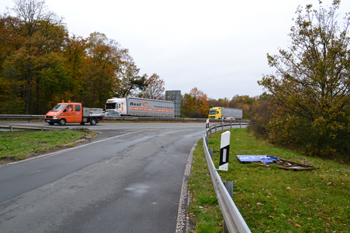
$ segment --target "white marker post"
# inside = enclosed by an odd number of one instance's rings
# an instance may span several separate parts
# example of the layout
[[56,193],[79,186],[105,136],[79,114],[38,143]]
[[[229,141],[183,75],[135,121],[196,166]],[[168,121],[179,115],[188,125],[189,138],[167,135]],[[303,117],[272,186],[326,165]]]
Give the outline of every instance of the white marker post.
[[206,129],[209,129],[209,119],[207,119],[206,122]]
[[230,141],[230,133],[231,132],[227,131],[221,135],[220,156],[220,158],[219,169],[216,170],[227,171],[228,171],[229,153]]

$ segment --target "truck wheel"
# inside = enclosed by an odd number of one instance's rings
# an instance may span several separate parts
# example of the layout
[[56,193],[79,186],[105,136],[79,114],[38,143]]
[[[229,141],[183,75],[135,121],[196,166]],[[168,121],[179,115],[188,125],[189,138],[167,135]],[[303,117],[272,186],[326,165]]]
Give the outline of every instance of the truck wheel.
[[85,123],[86,122],[81,122],[80,125],[84,125]]
[[92,125],[96,125],[97,122],[95,118],[92,118],[90,121],[91,126]]
[[61,119],[59,122],[59,125],[65,125],[66,124],[66,120],[65,119]]
[[54,123],[50,122],[49,125],[54,125]]

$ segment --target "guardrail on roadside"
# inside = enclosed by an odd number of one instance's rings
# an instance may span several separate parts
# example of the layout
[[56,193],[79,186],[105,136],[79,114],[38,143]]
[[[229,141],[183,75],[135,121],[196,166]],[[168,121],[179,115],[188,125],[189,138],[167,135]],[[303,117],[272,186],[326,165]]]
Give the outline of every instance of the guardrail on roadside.
[[27,119],[28,121],[29,122],[34,119],[45,119],[45,115],[31,115],[15,114],[0,114],[0,119]]
[[[102,119],[108,121],[114,121],[112,120],[119,121],[123,121],[128,120],[128,121],[149,120],[154,120],[173,121],[196,121],[201,122],[206,121],[206,118],[180,118],[176,117],[172,118],[166,117],[147,117],[127,116],[106,116]],[[32,119],[45,119],[45,115],[33,115],[13,114],[0,114],[0,119],[27,119],[29,123]],[[210,122],[222,122],[222,120],[214,119],[210,119]],[[243,124],[246,122],[250,122],[246,120],[235,121],[237,122],[241,122]],[[230,121],[226,121],[224,122],[228,122]]]
[[[210,153],[208,149],[208,137],[209,131],[211,135],[212,128],[217,129],[218,125],[215,125],[208,128],[203,136],[203,146],[208,166],[209,171],[217,198],[219,205],[225,221],[225,225],[229,232],[247,232],[247,233],[251,232],[245,221],[241,215],[232,198],[222,181],[220,176],[217,171],[212,160]],[[221,126],[223,131],[225,126],[230,126],[240,124],[238,123],[229,124],[220,124],[219,127]]]
[[46,131],[55,130],[61,130],[62,128],[45,127],[39,126],[32,126],[22,125],[4,124],[0,124],[0,129],[7,129],[12,132],[16,130],[30,130],[43,131],[48,130]]

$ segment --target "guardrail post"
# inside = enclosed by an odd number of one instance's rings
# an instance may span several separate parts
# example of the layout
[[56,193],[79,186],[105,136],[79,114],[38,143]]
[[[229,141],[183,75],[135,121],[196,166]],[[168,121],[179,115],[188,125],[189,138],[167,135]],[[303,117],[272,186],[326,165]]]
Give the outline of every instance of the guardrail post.
[[215,135],[217,132],[217,125],[215,125]]
[[240,121],[240,128],[242,128],[242,125]]
[[231,197],[232,199],[233,197],[233,181],[225,181],[224,184],[227,190]]
[[232,122],[230,120],[230,129],[232,129]]
[[[211,158],[211,159],[213,163],[213,148],[208,148],[209,154]],[[208,175],[212,175],[210,173],[210,169],[208,167]]]
[[212,138],[212,128],[209,128],[210,132],[210,138]]
[[[228,192],[231,198],[233,198],[233,181],[226,181],[225,180],[224,185]],[[223,231],[224,233],[229,232],[226,225],[225,220],[224,222]]]
[[10,126],[10,131],[12,134],[13,130],[13,126]]
[[213,148],[208,148],[211,159],[213,160]]
[[205,138],[205,142],[208,147],[208,134]]
[[222,123],[221,127],[222,125],[222,131],[224,131],[224,123]]

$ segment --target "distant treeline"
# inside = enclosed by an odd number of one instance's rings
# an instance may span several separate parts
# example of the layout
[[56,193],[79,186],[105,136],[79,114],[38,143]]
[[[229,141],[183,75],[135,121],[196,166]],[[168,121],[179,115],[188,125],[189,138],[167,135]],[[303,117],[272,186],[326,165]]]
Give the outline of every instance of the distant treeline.
[[208,118],[209,109],[213,107],[226,107],[242,109],[243,111],[243,119],[250,119],[255,108],[259,107],[260,100],[265,99],[266,93],[259,96],[253,97],[246,95],[237,95],[233,96],[230,100],[226,98],[213,99],[208,97],[204,92],[200,90],[196,87],[195,87],[190,90],[190,93],[186,93],[182,96],[181,109],[181,114],[183,117],[200,118]]

